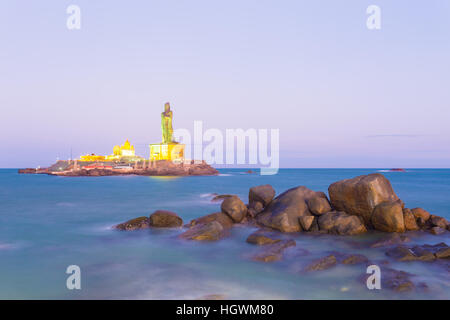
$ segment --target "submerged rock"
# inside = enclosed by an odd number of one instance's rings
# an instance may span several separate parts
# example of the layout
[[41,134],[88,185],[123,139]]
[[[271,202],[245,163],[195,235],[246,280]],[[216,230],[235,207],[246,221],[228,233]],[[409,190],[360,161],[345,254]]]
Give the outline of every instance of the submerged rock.
[[384,238],[375,242],[370,245],[371,248],[385,247],[408,242],[412,239],[404,235],[400,235],[396,233],[393,234],[387,239]]
[[227,229],[232,227],[233,225],[233,220],[226,214],[222,212],[216,212],[218,213],[213,213],[202,217],[191,220],[189,224],[189,228],[195,226],[199,224],[204,224],[209,223],[215,221],[221,224],[223,228]]
[[151,214],[149,218],[149,222],[150,226],[155,227],[168,228],[177,227],[181,227],[183,224],[183,220],[175,213],[170,211],[162,210],[158,210]]
[[140,229],[144,229],[149,228],[149,223],[150,221],[148,217],[142,216],[144,217],[140,217],[129,220],[123,223],[119,224],[114,227],[115,228],[120,230],[129,231]]
[[387,232],[400,232],[400,233],[405,231],[405,225],[403,215],[402,203],[399,201],[393,201],[389,202],[385,202],[381,203],[375,207],[372,215],[371,220],[373,227],[377,230]]
[[222,202],[221,207],[221,211],[229,216],[234,222],[238,223],[242,221],[246,215],[247,213],[247,206],[241,201],[239,197],[235,196],[231,196],[233,197],[228,197]]
[[395,259],[398,261],[433,261],[437,259],[446,259],[450,257],[450,248],[444,243],[440,243],[435,245],[419,245],[411,247],[402,246],[398,246],[391,249],[386,252],[386,255]]
[[352,216],[348,215],[344,212],[329,212],[319,217],[318,222],[320,230],[325,230],[330,233],[334,234],[345,235],[356,235],[364,233],[368,230],[366,228],[358,216]]
[[296,242],[293,240],[283,240],[272,244],[263,246],[263,251],[253,256],[253,260],[257,261],[266,262],[272,262],[281,260],[283,256],[283,251],[288,248],[294,246],[296,246]]
[[223,238],[227,235],[226,229],[217,221],[213,221],[208,223],[196,225],[186,231],[179,236],[180,238],[189,240],[206,241],[216,241]]
[[389,202],[399,200],[392,187],[390,182],[380,173],[359,176],[355,178],[338,181],[330,185],[328,189],[331,203],[335,210],[339,211],[343,211],[350,215],[360,216],[366,224],[370,225],[372,213],[376,206],[383,202]]
[[299,220],[299,217],[304,216],[311,216],[312,214],[307,205],[308,200],[318,195],[318,193],[303,186],[290,189],[281,194],[272,201],[261,213],[256,216],[257,222],[264,226],[269,227],[284,232],[297,232],[302,230]]
[[282,240],[277,238],[272,234],[268,232],[260,230],[259,230],[255,232],[249,235],[249,236],[246,240],[246,242],[257,245],[264,245],[273,244],[281,241]]
[[330,268],[336,265],[338,261],[337,260],[335,256],[336,255],[328,255],[328,256],[318,259],[314,261],[305,267],[304,271],[316,271],[325,270]]

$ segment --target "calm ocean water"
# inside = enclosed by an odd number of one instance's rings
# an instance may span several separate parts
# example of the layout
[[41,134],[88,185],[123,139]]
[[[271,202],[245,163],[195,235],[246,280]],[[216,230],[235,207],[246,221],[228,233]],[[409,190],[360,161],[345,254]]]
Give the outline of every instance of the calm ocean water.
[[[401,298],[450,299],[450,274],[431,262],[391,263],[391,267],[415,274],[413,281],[426,282],[429,288],[427,292],[398,294],[387,290],[369,291],[359,277],[365,274],[365,266],[338,266],[330,270],[308,274],[299,272],[305,264],[331,250],[364,254],[374,260],[386,259],[383,249],[367,249],[354,244],[372,241],[379,235],[369,235],[357,237],[315,237],[304,235],[294,236],[298,246],[287,250],[283,261],[267,264],[250,261],[249,256],[260,249],[245,242],[246,237],[256,229],[236,227],[229,238],[213,243],[185,242],[176,237],[182,230],[147,230],[128,232],[112,231],[111,226],[135,217],[148,215],[158,208],[176,211],[186,221],[220,210],[220,204],[211,202],[210,193],[237,194],[246,202],[249,187],[270,183],[278,193],[292,187],[304,185],[314,190],[326,192],[329,184],[338,180],[379,171],[375,169],[283,169],[275,176],[261,176],[257,174],[245,174],[243,169],[220,169],[221,175],[214,177],[187,177],[173,178],[129,176],[123,177],[68,178],[43,175],[19,175],[16,170],[2,169],[0,173],[0,298],[79,299],[103,298],[146,299],[195,299],[206,295],[217,294],[229,299],[362,299]],[[433,213],[450,219],[450,170],[411,169],[406,172],[385,172],[396,192],[409,208],[422,207]],[[68,290],[66,286],[66,268],[70,265],[80,265],[82,276],[82,290]],[[450,243],[448,234],[443,236],[424,235],[413,239],[413,243]],[[309,251],[307,255],[300,254],[305,250]]]

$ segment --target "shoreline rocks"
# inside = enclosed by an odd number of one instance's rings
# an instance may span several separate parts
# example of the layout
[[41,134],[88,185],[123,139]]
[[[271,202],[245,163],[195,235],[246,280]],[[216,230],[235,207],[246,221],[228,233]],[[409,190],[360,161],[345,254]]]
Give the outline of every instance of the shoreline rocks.
[[151,214],[149,218],[149,222],[150,226],[160,228],[170,228],[181,227],[183,224],[183,220],[175,213],[170,211],[164,210],[158,210]]

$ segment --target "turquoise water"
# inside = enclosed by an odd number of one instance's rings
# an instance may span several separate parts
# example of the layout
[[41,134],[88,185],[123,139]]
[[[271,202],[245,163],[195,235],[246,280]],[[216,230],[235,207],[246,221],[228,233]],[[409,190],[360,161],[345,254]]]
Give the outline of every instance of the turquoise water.
[[[220,169],[221,176],[165,178],[132,176],[126,177],[56,177],[44,175],[18,175],[16,170],[2,169],[0,173],[0,298],[25,299],[31,298],[48,299],[194,299],[215,293],[229,299],[359,299],[401,298],[450,299],[450,277],[448,271],[434,263],[390,263],[390,267],[414,273],[413,281],[426,282],[429,288],[426,292],[396,293],[389,290],[369,291],[360,279],[365,272],[365,266],[338,266],[327,271],[305,274],[300,271],[308,262],[332,250],[350,253],[362,253],[374,261],[386,259],[383,249],[368,249],[365,244],[381,236],[371,234],[358,237],[339,237],[333,236],[315,237],[302,234],[294,236],[298,246],[286,250],[283,261],[267,264],[252,261],[249,257],[260,249],[245,242],[246,237],[256,229],[239,227],[233,229],[230,237],[215,243],[187,242],[176,238],[183,230],[147,230],[124,232],[111,229],[113,225],[138,216],[148,215],[158,208],[176,211],[186,221],[220,210],[220,204],[211,202],[211,193],[237,194],[245,200],[251,186],[269,183],[279,193],[291,187],[303,185],[318,191],[326,191],[329,184],[338,180],[379,171],[375,169],[283,169],[275,176],[261,176],[257,174],[245,174],[243,169]],[[384,172],[397,193],[405,202],[407,207],[423,207],[435,214],[450,218],[450,170],[433,170],[411,169],[406,172]],[[82,276],[82,290],[67,290],[65,269],[70,265],[80,265]],[[422,235],[413,238],[413,243],[450,243],[448,233],[442,236]]]

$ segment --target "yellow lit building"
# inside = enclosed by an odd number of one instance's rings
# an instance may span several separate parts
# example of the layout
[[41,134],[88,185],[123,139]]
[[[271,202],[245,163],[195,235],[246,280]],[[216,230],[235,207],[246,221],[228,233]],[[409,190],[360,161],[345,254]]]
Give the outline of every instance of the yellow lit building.
[[161,160],[178,161],[184,161],[184,151],[185,145],[176,143],[171,143],[167,144],[150,144],[150,160],[153,161]]
[[92,162],[95,161],[112,161],[121,160],[124,158],[128,159],[131,161],[140,160],[143,158],[135,156],[135,150],[134,146],[129,143],[128,138],[122,146],[118,145],[114,146],[112,155],[103,156],[101,155],[91,154],[85,155],[80,157],[80,161]]

